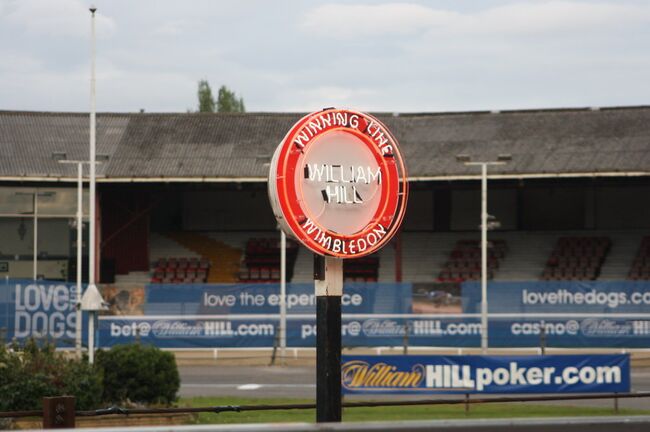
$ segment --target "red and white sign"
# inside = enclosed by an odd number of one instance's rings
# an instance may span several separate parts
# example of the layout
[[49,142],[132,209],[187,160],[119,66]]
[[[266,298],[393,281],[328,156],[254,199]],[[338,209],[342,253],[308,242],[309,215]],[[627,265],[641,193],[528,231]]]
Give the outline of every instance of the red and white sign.
[[283,230],[297,239],[315,253],[340,258],[355,258],[371,254],[386,244],[399,228],[405,212],[408,190],[406,170],[396,140],[382,123],[368,114],[342,109],[327,109],[304,117],[294,125],[278,147],[271,162],[269,177],[269,196],[274,213]]

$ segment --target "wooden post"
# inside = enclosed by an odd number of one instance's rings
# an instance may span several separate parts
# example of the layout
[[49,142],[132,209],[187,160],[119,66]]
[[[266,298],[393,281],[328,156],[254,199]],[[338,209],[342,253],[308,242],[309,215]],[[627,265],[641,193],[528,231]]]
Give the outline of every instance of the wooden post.
[[314,270],[315,288],[317,300],[317,380],[316,422],[340,422],[342,418],[341,377],[341,302],[343,279],[342,260],[330,257],[323,257],[319,255],[314,255]]
[[43,429],[75,428],[75,397],[71,396],[63,396],[59,397],[43,397]]
[[406,320],[408,319],[404,319],[404,326],[403,347],[403,355],[408,355],[409,337],[409,330],[410,326],[408,321]]
[[277,353],[279,342],[281,337],[280,332],[281,323],[274,327],[276,328],[275,329],[275,335],[273,343],[273,348],[270,362],[269,366],[274,366],[275,364]]

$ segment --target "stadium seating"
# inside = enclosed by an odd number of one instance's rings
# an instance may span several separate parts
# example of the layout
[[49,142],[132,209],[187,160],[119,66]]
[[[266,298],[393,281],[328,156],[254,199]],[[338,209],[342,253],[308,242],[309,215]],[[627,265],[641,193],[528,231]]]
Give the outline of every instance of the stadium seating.
[[628,276],[628,280],[650,280],[650,236],[647,236],[642,239],[635,258],[629,271]]
[[[239,269],[239,282],[245,282],[255,283],[276,282],[280,281],[280,241],[276,238],[250,238],[246,243],[245,254],[241,262]],[[287,281],[291,280],[294,264],[298,251],[298,244],[294,241],[288,239],[286,255],[287,257]]]
[[241,256],[241,245],[238,247],[233,247],[213,238],[209,233],[193,232],[169,232],[165,235],[185,248],[201,257],[207,258],[212,265],[208,269],[206,283],[232,283],[238,281],[237,273]]
[[195,257],[172,257],[168,258],[159,258],[155,263],[152,272],[151,283],[205,283],[209,269],[211,265],[210,261],[206,258],[199,259]]
[[[631,265],[639,248],[639,241],[648,232],[635,230],[617,231],[509,231],[490,233],[488,243],[507,245],[495,260],[491,259],[489,276],[496,281],[513,281],[532,280],[540,278],[560,238],[605,237],[611,240],[611,247],[607,253],[607,259],[599,268],[597,280],[641,279],[644,272],[632,272]],[[461,232],[403,232],[402,237],[402,280],[412,282],[480,280],[480,251],[477,233]],[[272,244],[279,241],[278,233],[267,231],[224,231],[201,234],[239,253],[231,257],[220,249],[208,275],[207,283],[259,282],[271,282],[279,280],[279,250],[272,260],[262,255],[255,265],[247,265],[246,252],[250,239],[264,239]],[[346,282],[367,281],[394,282],[396,278],[396,249],[390,245],[373,255],[373,262],[355,264],[355,260],[344,260],[344,267]],[[154,262],[152,269],[156,268],[156,259],[174,257],[181,268],[184,256],[188,263],[193,253],[196,258],[207,255],[182,247],[164,235],[152,235],[150,256]],[[313,282],[313,254],[302,247],[297,247],[295,261],[289,256],[287,282]],[[468,254],[468,260],[452,259],[450,252],[456,249],[459,243],[467,243],[474,251]],[[559,271],[552,270],[547,273],[548,280],[579,279],[572,272],[563,277]],[[209,280],[219,267],[233,275],[231,281],[221,277],[217,280]],[[191,271],[181,278],[174,273],[169,275],[172,279],[191,279],[193,275]],[[154,281],[171,280],[163,273],[154,274]],[[581,266],[579,256],[574,262]],[[500,258],[507,252],[507,259]],[[585,280],[583,269],[581,280]],[[585,259],[582,264],[591,263]],[[257,261],[248,259],[251,264]]]
[[379,264],[380,261],[378,256],[373,255],[352,260],[345,260],[343,263],[343,269],[344,281],[349,282],[378,282]]
[[600,236],[598,237],[560,237],[557,242],[555,247],[547,261],[546,266],[542,274],[542,280],[596,280],[600,274],[603,263],[611,247],[611,239],[608,237]]
[[[440,282],[462,282],[466,280],[479,280],[481,277],[481,254],[480,241],[476,240],[459,240],[449,255],[448,259],[443,268],[440,272],[437,279]],[[488,271],[487,273],[488,279],[493,279],[495,273],[498,269],[500,265],[500,261],[504,258],[508,250],[507,243],[503,239],[488,241],[487,260]]]

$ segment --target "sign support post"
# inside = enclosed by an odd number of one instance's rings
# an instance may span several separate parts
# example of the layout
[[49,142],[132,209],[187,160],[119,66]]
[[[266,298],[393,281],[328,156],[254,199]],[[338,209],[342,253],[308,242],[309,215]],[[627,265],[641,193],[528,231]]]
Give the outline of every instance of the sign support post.
[[304,116],[291,129],[274,152],[269,168],[268,190],[270,203],[281,230],[300,242],[314,253],[314,272],[316,303],[317,383],[316,422],[340,422],[342,418],[341,393],[341,303],[343,291],[343,260],[368,256],[387,244],[399,228],[405,213],[408,190],[406,168],[397,142],[389,131],[377,118],[360,112],[343,109],[328,108]]
[[343,282],[342,259],[326,257],[314,254],[314,270],[317,322],[317,379],[316,422],[340,422],[342,418],[341,392],[341,301]]
[[281,254],[280,287],[280,341],[281,365],[286,365],[286,324],[287,320],[286,313],[286,235],[284,231],[280,230],[281,236]]

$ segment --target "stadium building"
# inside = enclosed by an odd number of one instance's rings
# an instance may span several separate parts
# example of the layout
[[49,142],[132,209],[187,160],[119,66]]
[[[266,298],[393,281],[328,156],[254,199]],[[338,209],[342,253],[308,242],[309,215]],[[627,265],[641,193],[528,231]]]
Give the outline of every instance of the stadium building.
[[[457,155],[469,155],[473,160],[490,161],[505,153],[512,156],[508,165],[489,167],[489,212],[498,223],[490,236],[490,278],[494,280],[617,280],[650,278],[650,140],[650,107],[603,108],[448,113],[378,114],[400,142],[409,171],[410,194],[407,214],[400,237],[374,257],[346,265],[346,279],[357,281],[455,282],[479,278],[480,169],[457,162]],[[173,282],[178,283],[274,281],[279,278],[276,224],[267,199],[266,180],[271,153],[300,115],[291,113],[201,114],[106,113],[97,115],[97,153],[106,159],[98,168],[98,261],[102,282]],[[37,278],[74,281],[75,254],[76,166],[57,161],[88,159],[88,114],[0,111],[0,275],[15,278],[33,278],[35,221],[37,228]],[[311,259],[305,248],[290,247],[290,281],[311,281]]]

